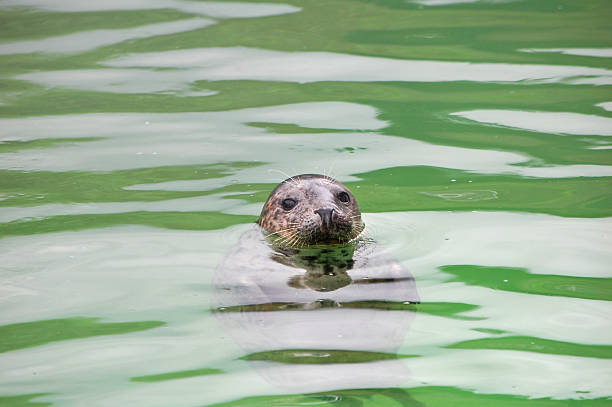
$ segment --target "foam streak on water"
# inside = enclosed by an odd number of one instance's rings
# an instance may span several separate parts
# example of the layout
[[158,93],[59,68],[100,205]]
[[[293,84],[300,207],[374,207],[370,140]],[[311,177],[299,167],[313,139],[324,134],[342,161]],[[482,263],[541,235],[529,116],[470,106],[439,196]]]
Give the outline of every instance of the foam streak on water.
[[134,0],[127,2],[120,0],[110,0],[102,2],[93,1],[83,2],[79,0],[50,1],[42,0],[6,0],[2,2],[2,6],[28,6],[45,10],[67,12],[101,11],[112,10],[140,10],[163,9],[174,9],[189,13],[199,14],[219,18],[248,18],[270,16],[297,12],[301,9],[290,5],[280,4],[228,2],[168,0]]
[[[612,70],[574,66],[493,64],[460,62],[416,61],[360,56],[336,53],[312,52],[285,52],[239,47],[229,48],[208,48],[129,55],[104,62],[111,67],[163,67],[184,68],[177,72],[150,72],[159,80],[170,80],[174,82],[193,82],[199,80],[237,80],[282,81],[302,83],[325,81],[351,81],[360,82],[383,81],[429,82],[462,81],[489,82],[505,82],[532,81],[549,83],[559,82],[578,77],[584,83],[596,83],[610,80]],[[109,76],[121,76],[129,72],[120,70],[105,70],[87,71],[72,70],[34,73],[19,76],[18,78],[50,86],[63,86],[71,88],[99,90]]]
[[541,52],[560,53],[568,55],[590,56],[595,57],[612,57],[612,48],[562,48],[556,49],[522,49],[519,51],[533,53]]
[[16,54],[37,52],[50,53],[72,53],[89,51],[95,48],[133,39],[165,35],[198,29],[214,24],[214,20],[202,18],[183,20],[171,22],[161,23],[133,28],[123,29],[118,29],[96,30],[37,40],[9,43],[0,45],[0,54]]
[[499,110],[473,110],[475,111],[457,112],[451,114],[454,116],[459,116],[475,121],[512,127],[532,131],[548,133],[556,133],[578,135],[591,135],[612,136],[612,118],[600,116],[563,112],[534,112]]

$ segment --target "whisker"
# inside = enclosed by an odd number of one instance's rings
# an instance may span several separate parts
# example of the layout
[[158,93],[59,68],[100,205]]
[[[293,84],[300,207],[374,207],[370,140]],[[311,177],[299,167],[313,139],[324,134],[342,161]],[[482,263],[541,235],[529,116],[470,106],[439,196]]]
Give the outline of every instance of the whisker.
[[278,169],[269,169],[268,172],[275,172],[280,173],[280,174],[285,176],[286,178],[285,182],[286,181],[292,182],[293,185],[298,186],[299,184],[299,182],[298,181],[294,179],[294,177],[289,175],[283,171]]
[[295,228],[291,227],[274,232],[268,233],[267,236],[271,236],[271,235],[283,233],[283,232],[295,230]]
[[335,159],[337,160],[332,161],[328,176],[329,176],[331,179],[333,174],[334,176],[334,168],[335,166],[339,160],[340,159]]
[[284,235],[280,236],[279,237],[274,243],[281,246],[290,246],[292,241],[297,233],[298,232],[294,229],[285,229],[285,231],[289,230],[289,233]]
[[332,178],[334,168],[339,159],[334,159],[336,160],[333,160],[329,169],[328,171],[324,166],[323,171],[323,175],[324,179],[328,181],[330,185],[331,184],[335,182],[335,180],[333,176]]
[[303,246],[304,245],[304,241],[300,232],[298,231],[295,232],[293,242],[293,247]]
[[289,243],[291,247],[295,247],[294,245],[297,240],[299,240],[299,236],[297,232],[292,234],[290,240],[289,238]]

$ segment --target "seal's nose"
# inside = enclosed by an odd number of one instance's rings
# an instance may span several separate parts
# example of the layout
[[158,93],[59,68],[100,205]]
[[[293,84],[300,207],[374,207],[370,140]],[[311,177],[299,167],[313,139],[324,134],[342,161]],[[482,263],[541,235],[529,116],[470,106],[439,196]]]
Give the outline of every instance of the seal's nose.
[[329,208],[327,209],[320,209],[313,211],[321,217],[322,223],[322,227],[324,228],[328,228],[331,226],[332,222],[332,217],[334,210],[335,209]]

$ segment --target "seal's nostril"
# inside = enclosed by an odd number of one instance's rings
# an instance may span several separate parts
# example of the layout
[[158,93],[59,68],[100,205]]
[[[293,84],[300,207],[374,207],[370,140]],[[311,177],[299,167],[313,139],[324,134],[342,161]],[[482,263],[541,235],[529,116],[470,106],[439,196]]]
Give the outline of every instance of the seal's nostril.
[[332,217],[334,210],[335,209],[329,208],[325,209],[320,209],[313,211],[321,217],[322,222],[322,226],[325,227],[329,228],[332,222]]

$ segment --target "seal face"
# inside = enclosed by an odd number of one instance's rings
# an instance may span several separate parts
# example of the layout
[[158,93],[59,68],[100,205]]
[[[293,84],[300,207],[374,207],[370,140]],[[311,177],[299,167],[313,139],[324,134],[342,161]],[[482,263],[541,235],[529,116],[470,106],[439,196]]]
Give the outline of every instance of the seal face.
[[283,246],[295,247],[324,244],[343,243],[349,242],[360,234],[364,227],[359,208],[351,191],[341,183],[329,177],[315,174],[304,174],[286,179],[275,188],[268,198],[257,222],[275,242]]

